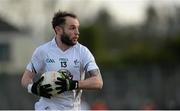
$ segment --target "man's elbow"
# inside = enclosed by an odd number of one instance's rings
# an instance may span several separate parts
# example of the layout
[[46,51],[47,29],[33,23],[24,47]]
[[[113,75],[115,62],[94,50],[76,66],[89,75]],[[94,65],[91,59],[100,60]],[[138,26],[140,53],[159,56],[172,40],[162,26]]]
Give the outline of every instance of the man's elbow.
[[99,87],[100,91],[103,87],[103,81],[101,81]]
[[101,90],[103,87],[103,81],[101,80],[100,79],[97,83],[97,88],[96,86],[97,90]]

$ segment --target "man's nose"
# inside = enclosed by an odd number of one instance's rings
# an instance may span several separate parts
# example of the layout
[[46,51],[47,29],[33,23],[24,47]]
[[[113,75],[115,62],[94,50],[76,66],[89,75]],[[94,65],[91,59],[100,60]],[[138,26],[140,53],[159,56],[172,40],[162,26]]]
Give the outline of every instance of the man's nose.
[[80,34],[78,29],[76,29],[75,32],[76,35],[79,35]]

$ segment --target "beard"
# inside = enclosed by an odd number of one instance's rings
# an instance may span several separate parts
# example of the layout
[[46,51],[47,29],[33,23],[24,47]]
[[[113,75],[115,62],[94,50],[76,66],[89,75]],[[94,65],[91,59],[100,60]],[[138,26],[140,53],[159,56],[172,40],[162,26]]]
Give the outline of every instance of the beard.
[[61,39],[62,43],[63,43],[69,46],[73,46],[77,43],[73,43],[73,42],[68,35],[64,32],[63,33],[61,36]]

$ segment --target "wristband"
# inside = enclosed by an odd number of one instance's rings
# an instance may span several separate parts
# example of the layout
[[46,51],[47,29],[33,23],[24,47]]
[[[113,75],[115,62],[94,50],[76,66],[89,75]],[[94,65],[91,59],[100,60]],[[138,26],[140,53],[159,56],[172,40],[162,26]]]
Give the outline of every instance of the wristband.
[[32,93],[31,89],[33,84],[28,84],[27,88],[29,93],[31,93],[32,95]]
[[77,81],[75,81],[75,89],[78,89],[79,87],[79,82]]

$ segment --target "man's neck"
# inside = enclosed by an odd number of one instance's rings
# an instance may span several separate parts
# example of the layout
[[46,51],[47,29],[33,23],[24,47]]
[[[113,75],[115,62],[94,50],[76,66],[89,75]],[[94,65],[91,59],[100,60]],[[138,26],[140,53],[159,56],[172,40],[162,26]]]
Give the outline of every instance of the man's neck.
[[69,46],[63,43],[62,42],[60,39],[55,38],[56,43],[58,47],[59,48],[63,51],[65,51],[71,47],[72,46]]

